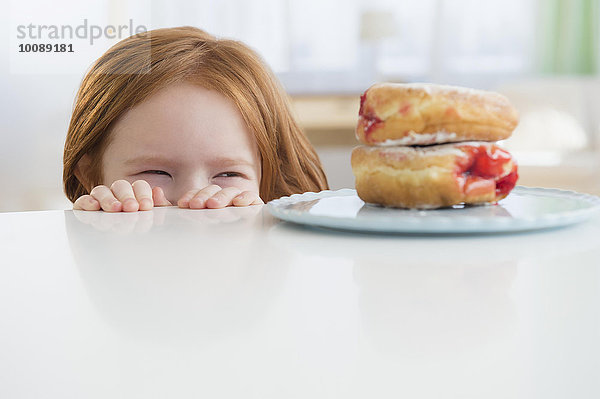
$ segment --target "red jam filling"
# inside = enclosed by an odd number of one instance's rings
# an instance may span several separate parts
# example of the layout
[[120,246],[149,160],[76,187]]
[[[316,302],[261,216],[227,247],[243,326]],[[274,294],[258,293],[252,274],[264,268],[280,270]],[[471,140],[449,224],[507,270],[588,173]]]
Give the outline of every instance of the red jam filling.
[[383,121],[379,118],[372,112],[366,110],[364,104],[366,100],[366,92],[360,96],[360,104],[359,115],[365,122],[363,126],[364,130],[366,136],[368,136],[377,128],[382,125]]
[[[504,198],[515,187],[518,177],[517,166],[512,159],[511,154],[494,145],[489,147],[483,146],[476,147],[472,146],[462,146],[461,149],[467,153],[468,157],[459,161],[458,168],[459,178],[464,179],[465,185],[465,193],[472,193],[476,195],[478,191],[485,192],[491,189],[491,184],[494,183],[496,198]],[[510,173],[506,174],[506,165],[512,161],[513,165]]]
[[[384,123],[380,118],[376,116],[374,112],[365,106],[367,92],[364,92],[360,97],[360,101],[359,116],[363,123],[363,127],[365,135],[368,139],[372,132],[384,124]],[[412,106],[409,102],[401,105],[398,109],[398,114],[405,115],[410,112]]]
[[510,174],[502,178],[496,182],[496,193],[497,197],[505,197],[515,186],[518,179],[517,165],[515,163]]
[[382,120],[375,116],[369,115],[364,115],[363,118],[365,121],[364,130],[366,135],[368,136],[376,129],[383,124]]
[[364,104],[366,100],[366,94],[368,93],[364,92],[360,97],[360,104],[359,115],[363,115]]

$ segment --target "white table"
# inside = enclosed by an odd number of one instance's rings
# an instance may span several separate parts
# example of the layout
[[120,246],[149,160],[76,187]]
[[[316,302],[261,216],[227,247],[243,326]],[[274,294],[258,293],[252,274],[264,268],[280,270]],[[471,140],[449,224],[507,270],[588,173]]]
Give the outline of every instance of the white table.
[[184,210],[171,207],[129,214],[96,212],[50,211],[0,214],[1,261],[0,274],[0,398],[112,398],[578,398],[600,398],[600,217],[568,228],[521,234],[462,236],[394,236],[348,233],[301,227],[274,219],[263,206],[216,210]]

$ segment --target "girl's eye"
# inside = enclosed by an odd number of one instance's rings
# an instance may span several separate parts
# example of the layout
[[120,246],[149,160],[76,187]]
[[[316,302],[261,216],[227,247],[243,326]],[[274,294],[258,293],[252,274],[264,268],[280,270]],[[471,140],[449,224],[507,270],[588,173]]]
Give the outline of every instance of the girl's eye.
[[170,176],[170,174],[161,170],[147,170],[149,171],[140,172],[142,173],[155,174],[159,175],[163,175]]
[[[242,175],[236,172],[225,172],[215,176],[218,177],[241,177]],[[230,175],[228,176],[222,176],[224,175]]]

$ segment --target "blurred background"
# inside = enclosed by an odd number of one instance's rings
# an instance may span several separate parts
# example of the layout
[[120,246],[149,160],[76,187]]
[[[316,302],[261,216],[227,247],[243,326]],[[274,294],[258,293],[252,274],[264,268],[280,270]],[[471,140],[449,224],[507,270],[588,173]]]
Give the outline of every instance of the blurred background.
[[[174,0],[98,0],[93,2],[20,0],[2,4],[0,46],[0,146],[1,212],[72,208],[62,191],[62,152],[76,92],[89,65],[120,38],[57,38],[45,40],[22,36],[23,26],[90,26],[125,25],[150,29],[187,25],[197,26],[215,35],[240,40],[254,48],[273,69],[292,98],[295,114],[320,156],[332,189],[355,187],[350,165],[350,152],[357,143],[354,135],[360,94],[374,82],[427,82],[458,85],[498,91],[506,95],[521,113],[521,122],[511,138],[503,142],[520,163],[521,185],[563,188],[600,195],[600,1],[596,0]],[[29,43],[73,44],[73,53],[19,53],[19,46]]]

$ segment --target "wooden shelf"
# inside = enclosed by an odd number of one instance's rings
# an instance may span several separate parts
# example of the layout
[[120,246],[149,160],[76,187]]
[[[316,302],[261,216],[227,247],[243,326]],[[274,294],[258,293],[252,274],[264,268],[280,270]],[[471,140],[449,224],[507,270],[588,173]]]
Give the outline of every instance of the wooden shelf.
[[343,96],[298,96],[292,97],[292,107],[298,122],[304,130],[318,131],[323,132],[349,129],[353,131],[357,123],[360,101],[360,97],[356,96]]

